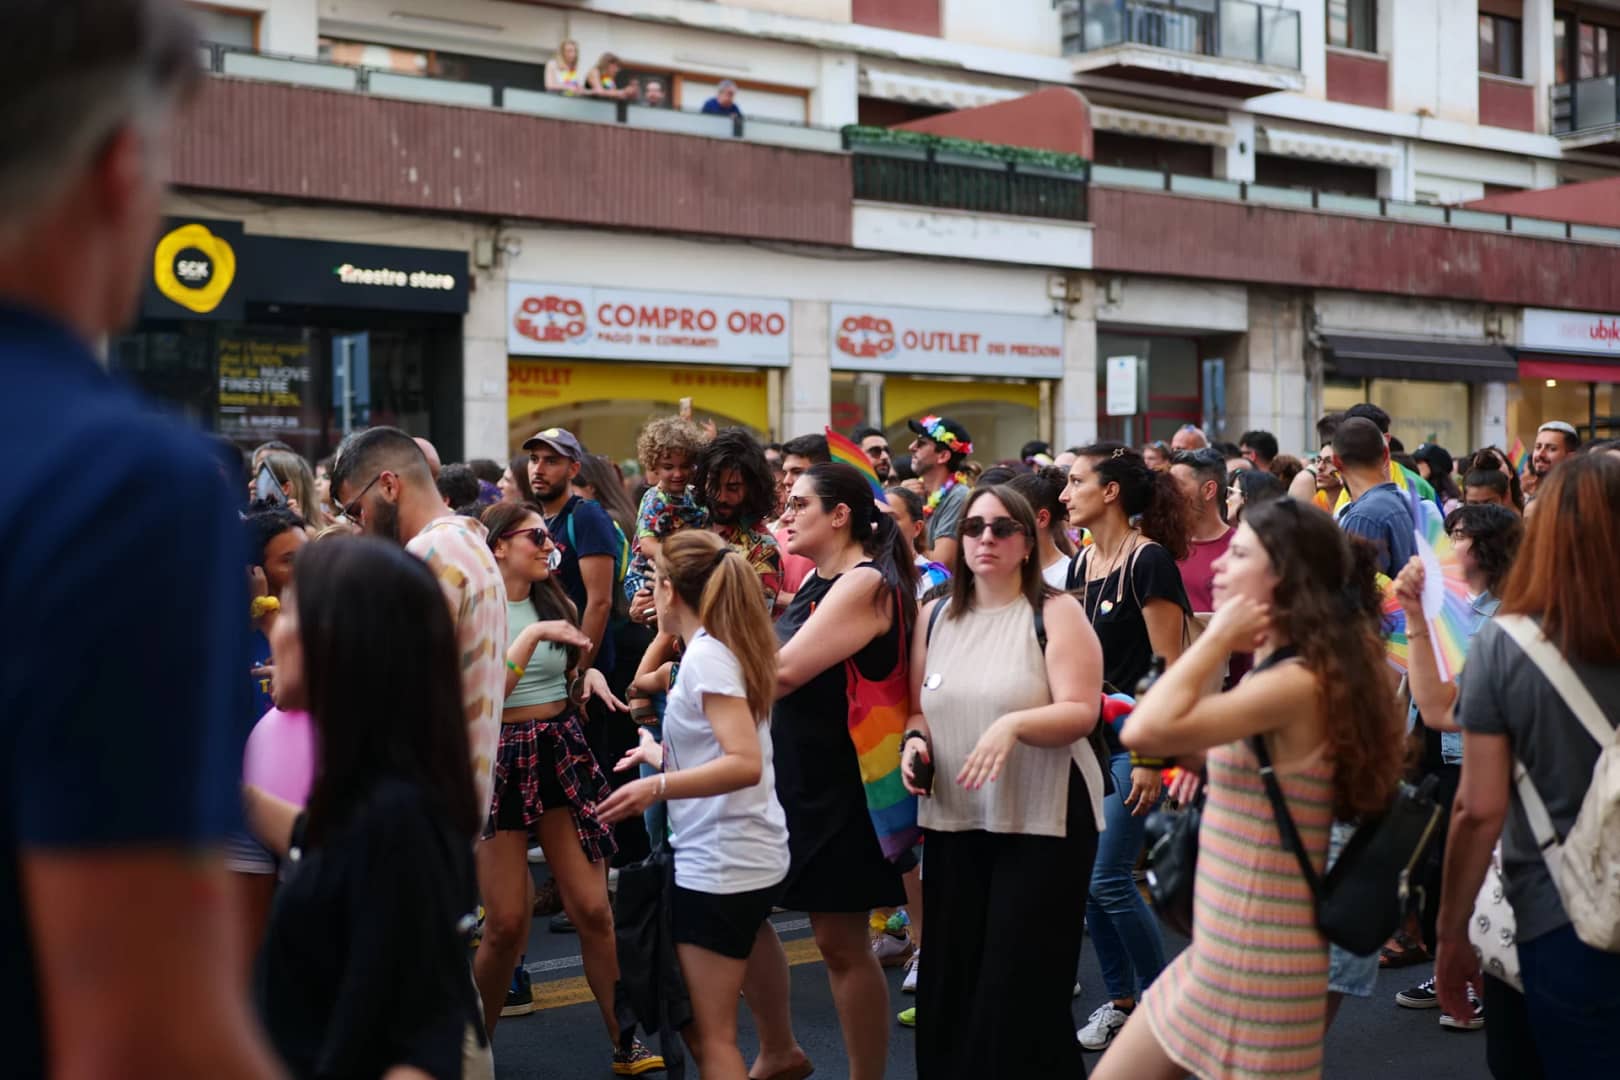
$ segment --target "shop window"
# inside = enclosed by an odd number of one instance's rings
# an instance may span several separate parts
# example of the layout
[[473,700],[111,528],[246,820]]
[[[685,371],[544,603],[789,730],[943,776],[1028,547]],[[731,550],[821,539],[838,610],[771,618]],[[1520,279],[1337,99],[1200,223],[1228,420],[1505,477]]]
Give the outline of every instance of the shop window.
[[1378,172],[1376,168],[1356,166],[1269,154],[1256,154],[1255,183],[1286,188],[1311,189],[1352,196],[1378,197]]
[[1213,177],[1213,149],[1206,145],[1098,130],[1094,135],[1093,159],[1096,164],[1167,172],[1184,176]]
[[1605,383],[1592,383],[1559,379],[1523,379],[1509,387],[1507,444],[1511,445],[1515,437],[1521,438],[1527,447],[1533,445],[1534,435],[1541,424],[1551,420],[1563,420],[1575,426],[1584,441],[1620,436],[1620,385]]
[[916,438],[907,425],[907,420],[929,414],[946,415],[966,426],[974,441],[973,459],[988,467],[1003,460],[1017,460],[1023,444],[1036,437],[1039,429],[1040,385],[1035,381],[1017,380],[997,381],[889,376],[884,381],[884,431],[897,454]]
[[1323,412],[1341,412],[1355,404],[1370,402],[1386,410],[1391,416],[1391,435],[1400,439],[1408,451],[1425,442],[1436,443],[1459,456],[1474,448],[1472,442],[1469,384],[1461,382],[1438,382],[1390,379],[1330,379],[1323,386]]
[[246,50],[256,50],[258,42],[258,14],[209,5],[188,5],[189,12],[197,28],[199,39],[205,42]]
[[319,58],[326,62],[406,74],[535,91],[544,91],[544,65],[453,52],[322,37],[319,44]]
[[1326,39],[1328,45],[1374,53],[1377,49],[1376,34],[1377,10],[1376,0],[1326,0]]
[[1478,68],[1481,73],[1519,78],[1523,75],[1522,52],[1522,21],[1498,15],[1482,13],[1478,17]]

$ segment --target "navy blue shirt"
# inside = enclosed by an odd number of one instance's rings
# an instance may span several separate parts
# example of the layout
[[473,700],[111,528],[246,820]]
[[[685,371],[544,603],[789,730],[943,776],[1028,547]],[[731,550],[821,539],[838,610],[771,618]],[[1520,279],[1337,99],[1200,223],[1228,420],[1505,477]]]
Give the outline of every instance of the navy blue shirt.
[[1417,551],[1411,498],[1393,482],[1387,482],[1370,489],[1347,506],[1338,518],[1344,531],[1370,540],[1379,550],[1378,565],[1381,572],[1393,579]]
[[728,106],[721,104],[717,98],[710,98],[701,108],[702,114],[729,116],[734,117],[743,115],[740,108],[735,102]]
[[[557,515],[546,520],[547,529],[562,554],[558,578],[569,598],[573,601],[583,622],[587,604],[587,593],[580,568],[581,557],[605,555],[617,566],[621,548],[618,532],[612,519],[598,503],[573,494]],[[615,656],[613,635],[605,630],[593,667],[609,675],[613,671]],[[616,586],[610,579],[608,599],[611,603]]]
[[20,890],[20,862],[25,853],[89,852],[118,847],[194,848],[217,842],[241,823],[240,778],[248,686],[246,554],[232,497],[206,440],[149,411],[136,394],[110,380],[84,343],[54,321],[0,304],[0,458],[7,466],[0,492],[0,619],[6,630],[0,665],[0,946],[0,1035],[7,1077],[43,1075],[46,1070],[31,936]]

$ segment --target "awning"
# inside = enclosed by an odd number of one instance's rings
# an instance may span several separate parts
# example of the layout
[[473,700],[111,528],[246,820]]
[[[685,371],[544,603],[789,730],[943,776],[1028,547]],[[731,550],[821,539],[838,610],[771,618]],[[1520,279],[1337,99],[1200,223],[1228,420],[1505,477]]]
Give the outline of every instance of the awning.
[[1620,362],[1608,362],[1536,355],[1519,354],[1519,377],[1530,379],[1560,379],[1575,382],[1620,383]]
[[1456,382],[1507,382],[1519,379],[1519,365],[1507,349],[1496,345],[1435,340],[1412,340],[1324,334],[1322,340],[1335,374],[1363,378],[1388,378]]
[[1094,130],[1111,131],[1205,145],[1229,147],[1237,141],[1233,129],[1228,125],[1163,114],[1093,105],[1091,115]]
[[1401,154],[1394,148],[1385,144],[1285,129],[1269,124],[1256,131],[1263,150],[1276,155],[1391,169],[1399,166]]
[[962,80],[932,78],[863,66],[859,75],[860,91],[863,95],[914,104],[956,109],[979,107],[1021,97],[1039,87],[1020,89],[989,85]]

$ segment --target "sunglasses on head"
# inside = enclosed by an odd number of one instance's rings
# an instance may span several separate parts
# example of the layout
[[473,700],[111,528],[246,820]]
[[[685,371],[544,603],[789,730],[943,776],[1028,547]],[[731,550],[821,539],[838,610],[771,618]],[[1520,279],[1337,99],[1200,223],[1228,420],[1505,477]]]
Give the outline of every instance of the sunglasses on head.
[[963,520],[960,526],[960,536],[967,538],[979,538],[987,529],[996,539],[1005,540],[1024,533],[1024,527],[1014,519],[1005,517],[988,520],[975,516]]

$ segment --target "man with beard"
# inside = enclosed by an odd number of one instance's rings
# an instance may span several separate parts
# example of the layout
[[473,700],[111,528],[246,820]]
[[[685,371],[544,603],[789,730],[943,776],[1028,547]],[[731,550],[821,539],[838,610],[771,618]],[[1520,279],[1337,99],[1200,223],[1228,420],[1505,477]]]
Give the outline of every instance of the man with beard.
[[466,723],[480,807],[490,806],[493,767],[506,680],[503,663],[507,633],[505,596],[501,575],[485,541],[485,531],[478,521],[451,513],[433,480],[428,460],[416,440],[394,427],[375,427],[349,435],[339,447],[332,469],[331,488],[338,513],[366,534],[396,542],[428,565],[442,585],[456,628]]
[[572,482],[580,469],[584,451],[578,439],[566,429],[550,428],[536,434],[522,445],[530,453],[529,478],[535,500],[540,504],[547,528],[561,554],[557,578],[579,613],[582,631],[593,643],[581,657],[581,667],[596,667],[609,677],[613,670],[615,648],[607,630],[616,586],[615,573],[620,544],[611,518],[599,504],[575,495]]
[[[768,608],[774,617],[785,604],[780,601],[783,586],[781,553],[775,540],[763,527],[775,504],[774,482],[762,448],[745,429],[733,427],[721,431],[699,451],[691,485],[697,502],[708,510],[711,529],[744,555],[759,576]],[[883,463],[887,466],[887,446]]]
[[1550,421],[1543,424],[1538,430],[1532,451],[1528,475],[1521,478],[1521,484],[1526,495],[1532,497],[1539,484],[1553,468],[1565,459],[1575,454],[1580,449],[1580,438],[1575,428],[1565,421]]
[[870,461],[880,481],[886,485],[890,482],[892,475],[892,455],[888,440],[881,430],[870,426],[857,429],[853,436],[862,451]]

